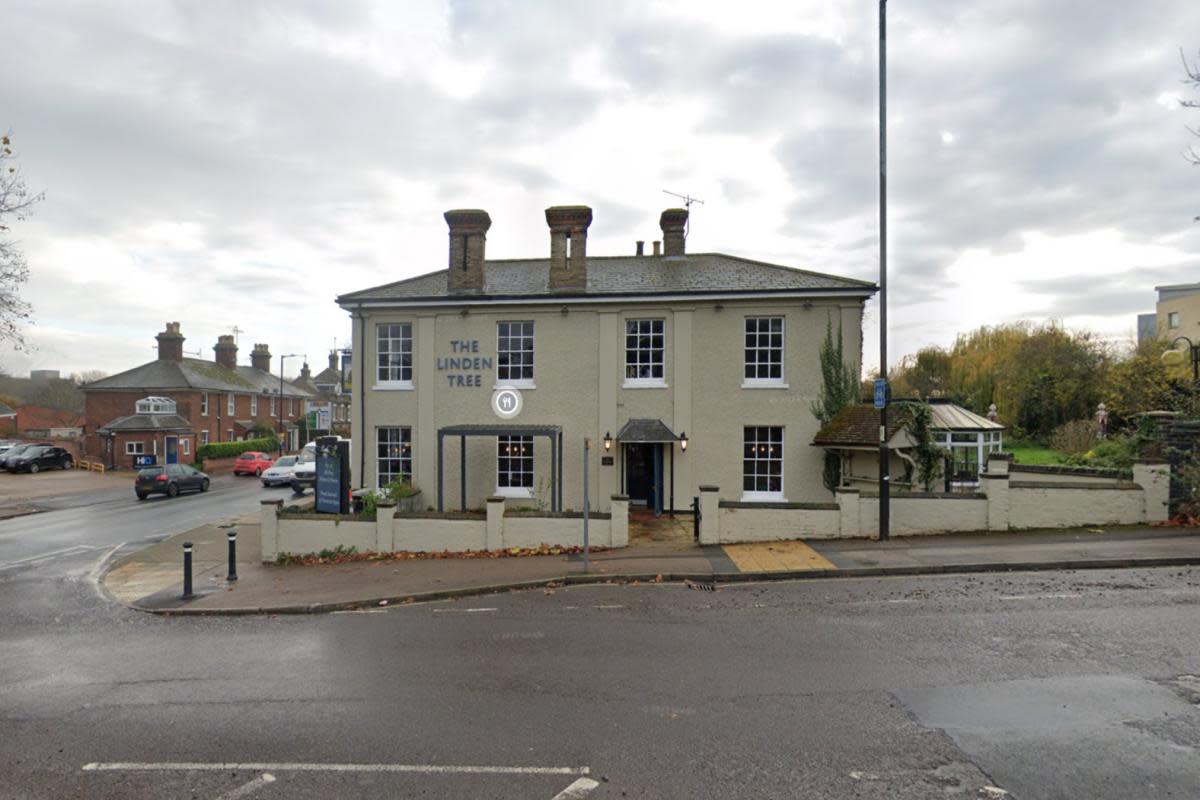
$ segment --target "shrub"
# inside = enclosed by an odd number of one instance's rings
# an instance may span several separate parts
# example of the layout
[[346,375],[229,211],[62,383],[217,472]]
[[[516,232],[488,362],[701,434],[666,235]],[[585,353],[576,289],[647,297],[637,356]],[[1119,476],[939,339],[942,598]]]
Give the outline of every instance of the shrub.
[[201,461],[207,458],[228,458],[235,457],[245,452],[252,451],[271,452],[278,449],[278,439],[274,437],[267,438],[263,438],[241,441],[214,443],[203,445],[196,450],[196,460]]
[[1050,444],[1052,448],[1069,454],[1083,454],[1092,450],[1098,441],[1096,425],[1092,420],[1073,420],[1056,428],[1050,438]]

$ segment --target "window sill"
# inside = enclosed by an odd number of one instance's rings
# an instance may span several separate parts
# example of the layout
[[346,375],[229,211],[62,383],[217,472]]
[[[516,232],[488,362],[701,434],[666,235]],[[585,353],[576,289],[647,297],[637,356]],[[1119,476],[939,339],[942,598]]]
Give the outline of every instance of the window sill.
[[745,379],[741,385],[741,389],[779,389],[786,390],[790,388],[789,384],[779,380],[761,380]]
[[526,499],[533,497],[531,488],[515,487],[505,487],[501,488],[497,487],[494,492],[494,495],[509,498],[522,498]]
[[669,388],[667,383],[662,379],[625,379],[622,389],[664,389]]
[[403,381],[399,382],[391,382],[377,383],[371,388],[375,391],[413,391],[415,387],[412,381]]
[[531,380],[517,380],[507,381],[497,380],[494,384],[493,389],[496,390],[503,388],[514,388],[520,390],[532,390],[536,389],[535,383]]
[[782,492],[744,492],[740,499],[740,502],[747,503],[754,503],[758,502],[767,503],[784,503],[788,502]]

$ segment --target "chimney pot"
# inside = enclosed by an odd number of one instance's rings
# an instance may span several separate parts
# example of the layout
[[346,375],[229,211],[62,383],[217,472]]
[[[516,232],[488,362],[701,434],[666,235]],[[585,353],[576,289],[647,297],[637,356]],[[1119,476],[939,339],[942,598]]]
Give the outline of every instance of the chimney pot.
[[166,322],[164,331],[156,335],[156,339],[158,343],[158,360],[168,360],[181,361],[183,357],[183,344],[185,340],[180,331],[180,322]]
[[636,243],[636,256],[644,256],[644,240],[637,240]]
[[661,242],[657,240],[652,242],[653,250],[653,255],[657,256],[661,255]]
[[449,229],[449,253],[448,290],[452,293],[477,293],[483,291],[486,235],[491,225],[490,217],[486,211],[478,209],[455,209],[443,213]]
[[330,369],[337,370],[338,366],[338,352],[335,350],[330,350],[328,358],[328,364]]
[[587,285],[587,270],[586,247],[588,229],[592,221],[592,209],[585,205],[551,207],[545,210],[545,217],[551,233],[551,248],[549,278],[549,289],[554,290],[585,290]]
[[660,217],[660,224],[663,234],[664,255],[669,256],[683,256],[685,252],[685,234],[688,218],[688,213],[687,209],[674,208],[664,210]]

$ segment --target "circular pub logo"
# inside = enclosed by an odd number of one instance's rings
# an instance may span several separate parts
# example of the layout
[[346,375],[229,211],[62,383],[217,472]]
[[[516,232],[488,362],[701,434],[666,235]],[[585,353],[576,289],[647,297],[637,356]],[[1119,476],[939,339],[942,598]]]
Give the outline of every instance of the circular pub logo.
[[520,414],[523,404],[523,399],[520,391],[512,387],[498,387],[492,395],[492,409],[500,419],[512,419]]

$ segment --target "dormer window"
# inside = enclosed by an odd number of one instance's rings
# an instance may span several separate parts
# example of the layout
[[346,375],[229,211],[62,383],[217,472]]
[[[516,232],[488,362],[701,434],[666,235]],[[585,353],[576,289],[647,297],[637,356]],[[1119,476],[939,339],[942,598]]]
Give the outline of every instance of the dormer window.
[[177,414],[177,408],[175,400],[169,398],[152,396],[143,399],[136,402],[135,408],[137,414]]

